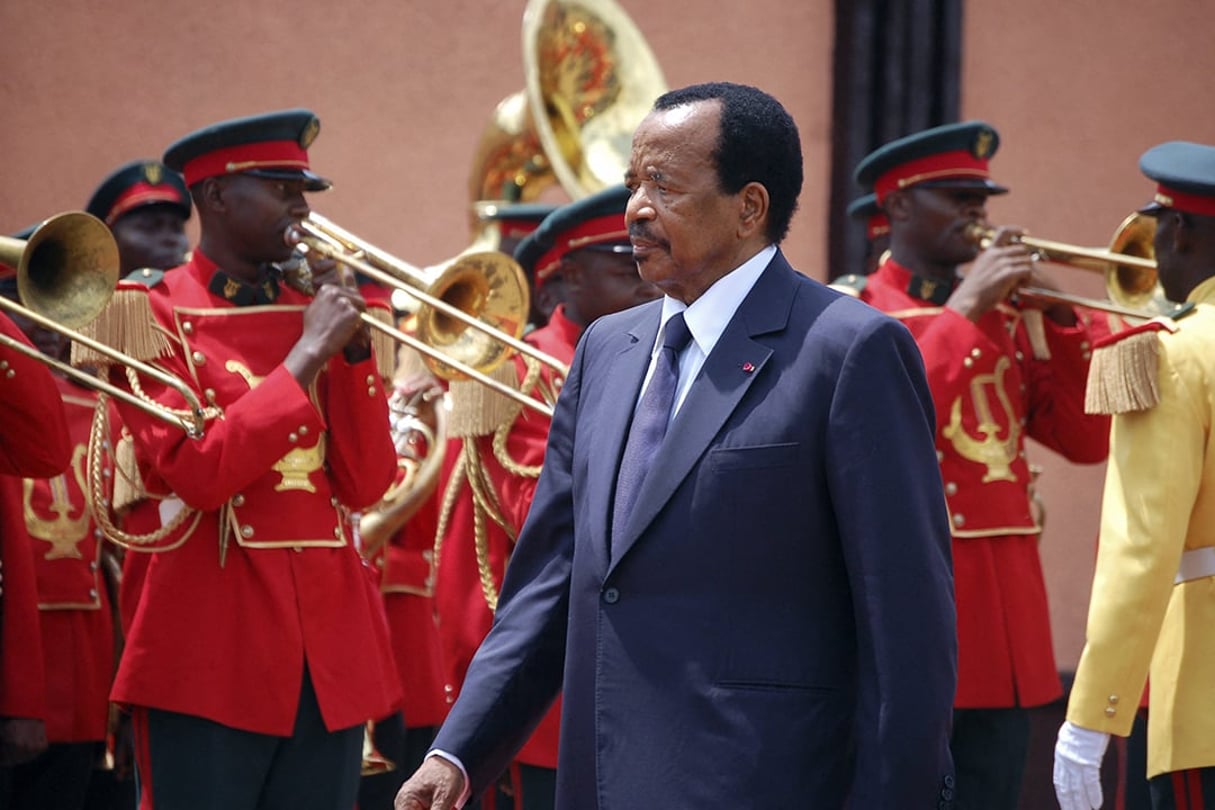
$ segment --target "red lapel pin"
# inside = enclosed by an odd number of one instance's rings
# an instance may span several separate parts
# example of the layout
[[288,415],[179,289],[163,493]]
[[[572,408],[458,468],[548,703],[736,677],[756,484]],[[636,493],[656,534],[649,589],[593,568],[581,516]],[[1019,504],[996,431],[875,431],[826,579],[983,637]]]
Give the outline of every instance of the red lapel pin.
[[749,373],[753,372],[755,370],[755,366],[750,362],[744,362],[741,367],[744,372]]

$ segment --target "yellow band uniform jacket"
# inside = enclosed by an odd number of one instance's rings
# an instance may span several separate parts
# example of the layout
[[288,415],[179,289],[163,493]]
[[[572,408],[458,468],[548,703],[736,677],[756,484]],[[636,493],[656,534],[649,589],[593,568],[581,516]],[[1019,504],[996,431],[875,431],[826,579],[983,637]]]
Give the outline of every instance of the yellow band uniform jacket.
[[[113,637],[112,616],[98,558],[101,544],[87,495],[86,453],[96,398],[92,392],[59,377],[54,378],[69,427],[63,437],[47,437],[49,441],[66,441],[71,449],[70,464],[63,473],[45,478],[0,476],[0,533],[17,542],[33,568],[41,645],[31,643],[14,634],[13,644],[21,656],[38,655],[46,697],[45,721],[48,740],[53,743],[99,742],[105,738],[109,691],[113,675]],[[6,595],[10,588],[8,567],[3,572]]]
[[1025,438],[1032,438],[1076,463],[1102,462],[1108,449],[1108,418],[1084,414],[1084,394],[1090,354],[1090,335],[1084,323],[1065,329],[1043,318],[1050,359],[1036,359],[1020,311],[1001,305],[975,323],[942,305],[949,290],[934,289],[930,281],[918,278],[891,259],[867,279],[860,299],[899,319],[911,331],[923,355],[936,410],[936,444],[951,523],[958,624],[959,663],[956,708],[982,708],[1044,705],[1062,692],[1053,655],[1047,597],[1038,550],[1040,533],[1031,504],[1031,478],[1025,451]]
[[[389,435],[386,401],[374,358],[353,365],[335,355],[306,392],[281,363],[302,333],[302,314],[310,299],[297,291],[268,282],[261,289],[273,301],[235,307],[236,281],[215,284],[219,269],[197,249],[189,263],[165,274],[163,282],[141,292],[148,296],[157,329],[172,347],[155,365],[187,382],[204,403],[219,411],[200,440],[133,407],[120,406],[150,497],[137,507],[131,523],[172,525],[183,508],[191,515],[157,545],[162,547],[149,561],[112,696],[115,701],[194,715],[255,733],[291,735],[306,664],[326,726],[333,731],[388,714],[400,698],[376,578],[352,545],[350,513],[375,503],[393,479],[396,455]],[[181,395],[150,380],[140,381],[144,393],[179,410],[185,406]],[[127,386],[126,375],[113,369],[111,379]]]
[[1110,459],[1103,499],[1099,546],[1087,627],[1087,640],[1069,702],[1068,719],[1081,727],[1128,736],[1150,666],[1151,704],[1149,714],[1148,777],[1185,769],[1215,766],[1215,578],[1205,576],[1175,584],[1183,553],[1209,554],[1215,545],[1215,448],[1211,429],[1215,418],[1215,279],[1208,279],[1189,295],[1197,310],[1179,321],[1176,333],[1158,332],[1160,402],[1151,409],[1115,415],[1112,425]]

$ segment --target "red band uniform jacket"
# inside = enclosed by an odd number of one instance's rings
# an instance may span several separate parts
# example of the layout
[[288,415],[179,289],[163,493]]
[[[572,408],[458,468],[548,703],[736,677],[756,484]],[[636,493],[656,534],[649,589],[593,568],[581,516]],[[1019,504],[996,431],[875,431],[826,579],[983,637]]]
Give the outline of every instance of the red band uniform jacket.
[[[475,541],[474,508],[467,486],[456,504],[441,543],[436,597],[439,613],[449,700],[456,700],[471,659],[492,625],[494,614],[486,598]],[[504,515],[517,534],[527,517],[536,487],[537,477],[516,475],[505,469],[495,457],[492,435],[477,437],[478,449]],[[517,417],[507,434],[506,451],[516,464],[537,468],[542,465],[551,420],[527,410]],[[528,334],[525,341],[567,365],[572,361],[581,329],[565,317],[563,306],[556,307],[547,325]],[[551,769],[557,766],[560,717],[559,699],[517,755],[518,762]],[[492,521],[486,521],[486,556],[496,599],[515,540]],[[444,482],[459,457],[464,439],[452,439],[445,462]],[[526,372],[522,361],[516,358],[518,378],[521,382]]]
[[[179,507],[195,511],[161,543],[170,549],[151,556],[112,695],[117,702],[190,714],[256,733],[289,736],[293,731],[304,668],[308,668],[326,726],[333,731],[389,714],[400,697],[375,575],[352,546],[350,513],[375,503],[391,482],[396,468],[384,393],[374,358],[351,365],[338,353],[305,392],[281,363],[302,332],[302,312],[310,300],[300,292],[270,283],[262,290],[272,302],[237,307],[229,300],[250,292],[233,279],[213,281],[220,271],[197,249],[189,263],[165,274],[162,284],[127,292],[147,294],[158,330],[172,347],[156,364],[187,383],[204,402],[223,413],[207,421],[205,436],[200,439],[132,407],[120,407],[148,492],[162,522],[170,526]],[[184,405],[180,394],[145,379],[143,392],[180,410]],[[125,376],[115,370],[111,378],[125,384]]]
[[1003,305],[985,314],[977,324],[941,305],[943,298],[927,279],[918,279],[894,260],[887,260],[867,280],[860,299],[897,318],[911,331],[922,352],[936,410],[936,443],[950,516],[958,623],[958,709],[1044,705],[1062,693],[1053,655],[1047,597],[1038,549],[1041,532],[1031,507],[1030,474],[1024,442],[1029,437],[1078,464],[1104,461],[1108,447],[1108,418],[1084,414],[1084,397],[1091,344],[1087,326],[1062,328],[1043,318],[1050,361],[1035,359],[1025,324],[1017,310]]
[[113,636],[112,615],[99,561],[101,534],[94,521],[88,497],[86,454],[97,395],[66,380],[56,379],[70,430],[71,461],[66,472],[50,478],[0,478],[5,504],[21,504],[17,510],[3,512],[3,532],[20,538],[33,562],[40,622],[47,705],[45,717],[48,740],[53,743],[100,741],[105,739],[109,691],[113,675]]

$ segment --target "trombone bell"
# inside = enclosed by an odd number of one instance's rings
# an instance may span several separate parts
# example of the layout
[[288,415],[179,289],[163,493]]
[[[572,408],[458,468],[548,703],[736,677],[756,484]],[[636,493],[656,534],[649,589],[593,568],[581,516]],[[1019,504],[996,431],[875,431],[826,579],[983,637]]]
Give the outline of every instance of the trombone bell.
[[118,281],[120,263],[117,245],[108,227],[97,218],[84,212],[66,212],[44,220],[26,240],[0,236],[0,261],[16,269],[19,296],[25,307],[69,328],[78,328],[94,320],[107,305]]

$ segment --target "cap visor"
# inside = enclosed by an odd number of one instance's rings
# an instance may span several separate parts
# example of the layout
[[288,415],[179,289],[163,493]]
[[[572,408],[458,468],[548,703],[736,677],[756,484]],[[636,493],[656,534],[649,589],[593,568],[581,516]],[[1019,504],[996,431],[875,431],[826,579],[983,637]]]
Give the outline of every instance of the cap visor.
[[242,173],[252,176],[269,179],[304,181],[306,191],[323,191],[332,188],[332,181],[307,170],[283,169],[251,169]]
[[1152,200],[1136,211],[1137,213],[1152,216],[1156,216],[1168,208],[1155,200]]
[[933,180],[915,184],[913,188],[938,188],[979,190],[991,195],[998,195],[1007,193],[1009,189],[992,181],[972,178]]

